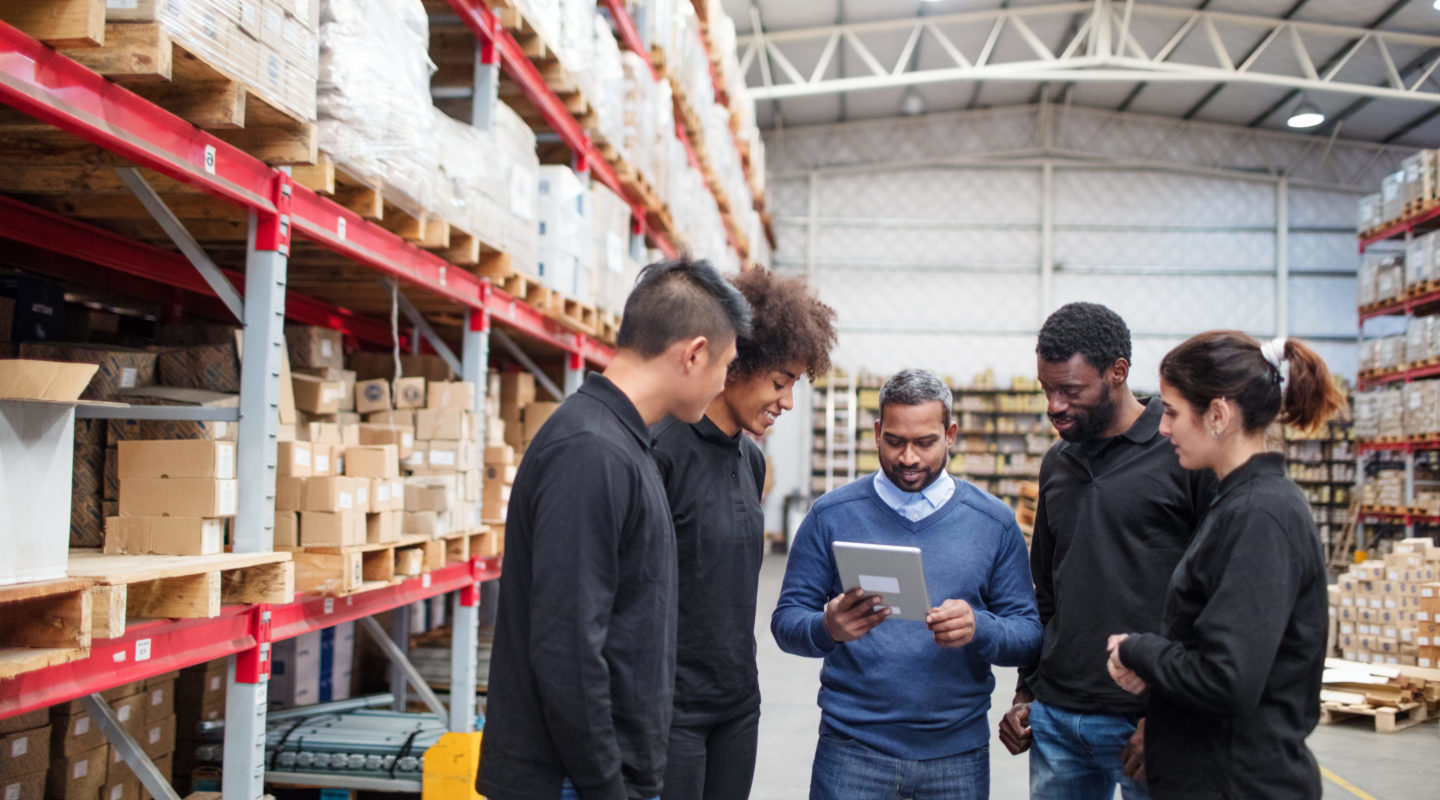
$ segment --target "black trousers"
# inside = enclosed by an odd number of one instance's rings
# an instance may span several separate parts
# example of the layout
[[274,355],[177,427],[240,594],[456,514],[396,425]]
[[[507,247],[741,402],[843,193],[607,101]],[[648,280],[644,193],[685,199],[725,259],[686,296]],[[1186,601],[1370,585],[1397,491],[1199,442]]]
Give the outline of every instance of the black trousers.
[[756,762],[759,718],[759,707],[732,720],[711,725],[699,726],[671,725],[662,800],[745,800],[750,796]]

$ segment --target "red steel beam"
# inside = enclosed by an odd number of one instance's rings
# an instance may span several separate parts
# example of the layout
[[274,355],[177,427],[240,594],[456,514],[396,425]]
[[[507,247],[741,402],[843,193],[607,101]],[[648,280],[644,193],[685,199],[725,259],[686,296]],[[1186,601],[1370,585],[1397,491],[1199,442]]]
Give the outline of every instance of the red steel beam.
[[1386,228],[1370,236],[1361,237],[1359,247],[1362,255],[1368,247],[1376,243],[1397,237],[1409,232],[1420,230],[1427,230],[1440,224],[1440,206],[1436,206],[1430,210],[1414,218],[1394,223]]

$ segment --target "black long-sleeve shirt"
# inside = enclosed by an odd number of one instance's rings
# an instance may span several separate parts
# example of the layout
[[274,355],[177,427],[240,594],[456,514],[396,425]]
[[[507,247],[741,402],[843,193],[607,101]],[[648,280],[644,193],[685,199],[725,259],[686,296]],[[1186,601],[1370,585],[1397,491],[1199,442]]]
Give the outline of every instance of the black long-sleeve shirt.
[[1221,481],[1219,493],[1172,578],[1166,600],[1162,633],[1133,635],[1121,647],[1121,660],[1147,682],[1151,694],[1146,734],[1146,765],[1151,794],[1156,798],[1252,798],[1312,800],[1321,796],[1320,769],[1304,741],[1318,722],[1327,627],[1326,573],[1317,534],[1306,499],[1284,473],[1284,455],[1261,453]]
[[1045,628],[1040,659],[1032,669],[1021,670],[1022,682],[1044,704],[1080,713],[1139,714],[1145,701],[1120,689],[1105,670],[1107,636],[1117,632],[1152,632],[1160,630],[1162,604],[1170,574],[1180,559],[1214,493],[1214,475],[1181,468],[1169,439],[1158,433],[1163,403],[1153,396],[1136,422],[1123,434],[1103,443],[1092,455],[1082,443],[1057,442],[1042,462],[1037,513],[1032,536],[1031,561],[1040,618]]
[[669,418],[653,427],[656,458],[664,479],[676,535],[679,582],[675,715],[674,724],[708,726],[752,712],[760,702],[754,630],[759,576],[764,545],[762,494],[766,466],[760,447],[742,435],[728,436],[707,417],[693,425]]
[[567,776],[584,800],[621,800],[657,797],[662,784],[674,686],[676,603],[675,538],[664,487],[652,453],[649,431],[631,401],[607,378],[595,374],[551,416],[527,450],[512,491],[506,531],[505,574],[501,580],[478,791],[493,800],[556,800]]

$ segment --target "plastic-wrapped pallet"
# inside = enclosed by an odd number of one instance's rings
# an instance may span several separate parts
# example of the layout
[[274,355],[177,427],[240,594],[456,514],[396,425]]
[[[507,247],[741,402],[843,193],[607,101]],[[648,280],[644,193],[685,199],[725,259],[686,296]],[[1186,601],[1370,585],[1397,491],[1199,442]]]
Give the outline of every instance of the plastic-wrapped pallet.
[[593,58],[591,70],[593,87],[589,97],[595,116],[595,131],[598,137],[619,152],[623,150],[625,120],[624,105],[626,100],[624,71],[622,65],[622,57],[617,38],[603,15],[595,14],[592,18],[592,40]]
[[1423,361],[1431,356],[1428,317],[1410,317],[1407,321],[1405,339],[1405,352],[1404,359],[1407,363],[1411,363]]
[[1404,274],[1403,257],[1391,255],[1385,257],[1381,262],[1376,273],[1375,301],[1380,302],[1391,300],[1400,296],[1403,290]]
[[1436,198],[1437,183],[1436,179],[1437,155],[1436,150],[1422,150],[1402,161],[1402,170],[1404,178],[1402,189],[1403,201],[1407,206],[1418,206]]
[[1382,217],[1383,198],[1380,193],[1363,196],[1358,203],[1357,222],[1357,231],[1361,233],[1371,230],[1380,225],[1384,221]]
[[1364,307],[1377,302],[1376,285],[1380,263],[1378,256],[1374,254],[1366,254],[1358,272],[1357,281],[1357,301],[1359,306]]
[[514,5],[543,42],[554,51],[561,42],[562,25],[561,16],[561,0],[514,0]]
[[560,0],[559,19],[559,42],[553,47],[560,61],[575,82],[588,97],[597,93],[597,85],[592,68],[596,11],[595,0]]
[[615,145],[630,166],[649,178],[652,171],[645,159],[651,155],[657,121],[655,115],[656,104],[654,100],[655,82],[651,77],[647,61],[641,56],[626,50],[621,57],[624,96],[621,127],[622,137],[621,142]]
[[1377,359],[1377,368],[1386,369],[1394,369],[1402,367],[1405,363],[1406,347],[1406,336],[1402,335],[1387,336],[1379,339],[1379,353]]
[[1380,339],[1372,339],[1363,341],[1360,346],[1359,359],[1359,369],[1362,371],[1367,371],[1379,368]]
[[1381,183],[1381,210],[1382,224],[1397,221],[1404,216],[1405,205],[1404,186],[1406,173],[1402,170],[1385,176]]
[[1370,439],[1379,437],[1379,410],[1380,392],[1358,392],[1354,398],[1354,412],[1353,433],[1357,438]]
[[269,103],[309,122],[316,118],[316,80],[318,73],[318,0],[293,0],[284,4],[264,3],[259,0],[107,0],[105,14],[107,23],[145,22],[156,23],[178,44],[229,77],[238,80]]
[[594,270],[593,293],[595,304],[600,309],[618,314],[622,313],[625,301],[638,275],[639,267],[629,256],[629,234],[632,211],[624,200],[603,185],[596,183],[591,186],[594,212]]
[[593,201],[588,183],[568,167],[560,166],[541,166],[539,172],[538,190],[539,208],[539,276],[547,287],[569,298],[588,302],[592,284],[591,272],[594,264]]
[[433,144],[435,131],[428,84],[433,67],[428,57],[428,17],[420,0],[322,0],[320,40],[319,145],[339,164],[365,178],[383,182],[387,199],[418,215],[433,205],[438,164]]
[[1404,385],[1402,390],[1403,404],[1403,424],[1406,435],[1412,435],[1432,433],[1440,429],[1436,420],[1437,384],[1433,381],[1415,381]]
[[1400,437],[1405,435],[1404,422],[1404,399],[1401,391],[1392,389],[1378,393],[1378,435],[1382,437]]

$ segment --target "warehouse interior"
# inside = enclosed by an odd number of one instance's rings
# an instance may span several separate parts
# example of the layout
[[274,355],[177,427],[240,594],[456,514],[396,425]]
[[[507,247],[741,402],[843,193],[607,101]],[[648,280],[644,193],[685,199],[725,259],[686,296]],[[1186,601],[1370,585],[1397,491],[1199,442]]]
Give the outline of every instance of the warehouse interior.
[[[962,492],[991,494],[1025,561],[1053,487],[1040,473],[1064,451],[1054,396],[1037,371],[1037,339],[1050,315],[1072,303],[1102,304],[1123,319],[1130,345],[1128,392],[1158,398],[1161,360],[1202,331],[1239,331],[1262,343],[1299,340],[1320,356],[1344,399],[1339,415],[1311,430],[1277,423],[1267,432],[1328,588],[1323,676],[1303,703],[1320,721],[1306,736],[1323,798],[1431,799],[1440,780],[1440,339],[1440,0],[0,0],[0,604],[14,629],[0,632],[0,794],[7,800],[479,798],[487,722],[514,732],[490,688],[512,686],[504,604],[530,597],[532,576],[585,567],[532,561],[536,472],[523,466],[625,355],[624,312],[649,263],[703,259],[738,286],[754,270],[799,284],[834,315],[824,374],[800,374],[761,431],[730,418],[718,430],[764,465],[755,478],[742,588],[758,593],[729,611],[742,671],[758,673],[756,753],[719,769],[752,777],[746,797],[773,800],[815,796],[839,678],[861,644],[824,652],[784,639],[781,620],[828,495],[897,479],[881,427],[885,381],[903,370],[929,370],[950,390],[956,431],[940,462]],[[948,796],[1031,797],[1036,755],[1010,755],[1000,732],[1020,676],[994,658],[993,685],[977,691],[989,792]],[[681,691],[691,582],[740,550],[688,551],[676,489],[669,485],[677,568]],[[569,763],[567,797],[604,796]],[[735,376],[694,433],[720,423]],[[573,532],[601,515],[563,502]],[[638,780],[625,744],[608,774]],[[811,621],[840,643],[823,601]],[[866,666],[888,680],[910,668],[894,662]],[[1270,362],[1285,389],[1294,354]],[[635,798],[660,791],[644,782],[623,786]]]

